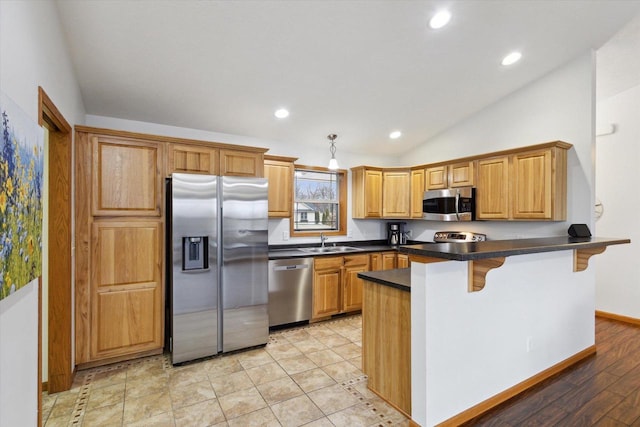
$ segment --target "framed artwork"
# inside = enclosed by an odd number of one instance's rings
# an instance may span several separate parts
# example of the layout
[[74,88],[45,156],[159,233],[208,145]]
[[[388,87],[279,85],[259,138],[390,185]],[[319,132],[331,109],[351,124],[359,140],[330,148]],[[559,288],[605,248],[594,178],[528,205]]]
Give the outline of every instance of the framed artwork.
[[2,119],[2,137],[0,141],[0,299],[6,298],[42,274],[42,246],[44,143],[44,131],[4,93],[0,92],[0,111]]

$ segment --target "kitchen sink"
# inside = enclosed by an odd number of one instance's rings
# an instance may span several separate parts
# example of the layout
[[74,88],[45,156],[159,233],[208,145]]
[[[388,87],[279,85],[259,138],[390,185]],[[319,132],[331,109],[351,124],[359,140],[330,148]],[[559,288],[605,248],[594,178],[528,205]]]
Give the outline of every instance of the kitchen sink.
[[345,246],[326,246],[324,247],[315,247],[299,248],[300,251],[311,253],[336,253],[349,252],[360,251],[361,249],[355,247]]

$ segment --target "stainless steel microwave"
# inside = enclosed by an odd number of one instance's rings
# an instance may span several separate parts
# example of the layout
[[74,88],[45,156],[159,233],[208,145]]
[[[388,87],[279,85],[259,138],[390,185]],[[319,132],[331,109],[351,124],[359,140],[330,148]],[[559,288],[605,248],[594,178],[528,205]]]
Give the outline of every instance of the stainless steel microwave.
[[427,220],[446,221],[470,221],[475,220],[475,188],[469,187],[462,187],[460,188],[455,188],[425,191],[423,197],[423,219]]

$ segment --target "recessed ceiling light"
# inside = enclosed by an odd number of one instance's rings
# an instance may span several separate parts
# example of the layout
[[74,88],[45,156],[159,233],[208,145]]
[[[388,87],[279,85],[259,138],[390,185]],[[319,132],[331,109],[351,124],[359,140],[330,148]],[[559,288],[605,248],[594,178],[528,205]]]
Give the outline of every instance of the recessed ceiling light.
[[285,118],[289,116],[289,111],[285,109],[280,109],[276,111],[275,110],[274,116],[280,119]]
[[433,29],[438,29],[443,27],[448,24],[451,18],[451,15],[449,11],[444,10],[438,12],[433,16],[429,22],[430,27]]
[[397,139],[403,134],[399,131],[394,131],[390,133],[389,136],[392,139]]
[[502,65],[507,66],[511,65],[517,62],[521,59],[522,55],[520,52],[515,51],[511,53],[504,57],[501,63]]

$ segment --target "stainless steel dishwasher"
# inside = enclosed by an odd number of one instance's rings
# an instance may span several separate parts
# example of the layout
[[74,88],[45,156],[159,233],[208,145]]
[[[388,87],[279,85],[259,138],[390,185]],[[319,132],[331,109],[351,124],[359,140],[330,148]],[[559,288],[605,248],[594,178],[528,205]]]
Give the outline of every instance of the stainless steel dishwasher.
[[276,326],[297,322],[310,320],[312,311],[313,258],[296,258],[269,260],[269,327]]

